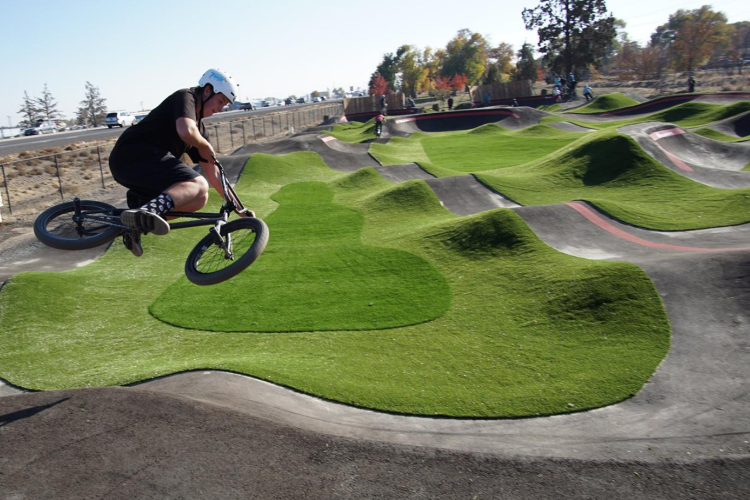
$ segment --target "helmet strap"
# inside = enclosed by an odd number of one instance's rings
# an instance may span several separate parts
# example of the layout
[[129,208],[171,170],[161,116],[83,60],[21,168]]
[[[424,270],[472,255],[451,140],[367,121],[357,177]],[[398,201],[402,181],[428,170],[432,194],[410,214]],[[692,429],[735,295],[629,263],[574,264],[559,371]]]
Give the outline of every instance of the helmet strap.
[[200,111],[197,123],[199,128],[204,115],[204,110],[205,104],[209,99],[215,95],[215,91],[213,89],[213,85],[211,88],[211,92],[209,96],[205,98],[203,96],[205,86],[203,87],[199,87],[200,91],[201,102]]

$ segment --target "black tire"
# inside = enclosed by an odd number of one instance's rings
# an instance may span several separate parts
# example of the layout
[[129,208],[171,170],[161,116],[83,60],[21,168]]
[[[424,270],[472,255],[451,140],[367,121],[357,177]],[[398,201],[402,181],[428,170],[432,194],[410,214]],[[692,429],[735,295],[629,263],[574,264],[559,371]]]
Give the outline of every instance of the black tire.
[[[74,202],[68,202],[51,207],[40,214],[35,221],[34,230],[36,237],[43,243],[51,247],[66,250],[80,250],[92,248],[108,243],[121,234],[122,229],[103,222],[92,220],[84,220],[80,228],[84,234],[79,234],[79,227],[73,218],[75,211]],[[81,213],[88,213],[105,215],[117,209],[114,206],[96,201],[80,200]]]
[[269,233],[267,226],[262,220],[254,218],[241,218],[224,224],[221,228],[221,234],[224,238],[227,234],[232,234],[233,260],[226,259],[222,248],[217,245],[213,235],[209,234],[198,243],[188,256],[185,267],[185,274],[190,281],[197,285],[213,285],[229,279],[240,273],[250,265],[262,254],[268,241]]

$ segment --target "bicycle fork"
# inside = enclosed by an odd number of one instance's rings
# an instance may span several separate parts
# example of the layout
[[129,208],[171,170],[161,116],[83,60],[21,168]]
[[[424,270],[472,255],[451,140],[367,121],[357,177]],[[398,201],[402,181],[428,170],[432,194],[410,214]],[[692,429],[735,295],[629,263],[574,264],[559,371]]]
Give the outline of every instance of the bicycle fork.
[[227,221],[227,214],[224,214],[223,219],[217,221],[214,227],[209,230],[213,237],[215,244],[223,250],[225,259],[234,260],[233,256],[232,247],[231,232],[224,237],[221,236],[221,228]]

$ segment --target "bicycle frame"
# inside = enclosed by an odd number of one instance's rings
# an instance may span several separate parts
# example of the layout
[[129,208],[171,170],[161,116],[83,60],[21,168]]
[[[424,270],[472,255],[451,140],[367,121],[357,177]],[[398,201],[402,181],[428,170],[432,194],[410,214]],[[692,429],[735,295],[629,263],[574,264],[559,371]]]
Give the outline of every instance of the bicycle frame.
[[[217,238],[221,240],[221,245],[227,253],[227,257],[231,259],[231,244],[225,245],[220,232],[220,227],[228,221],[229,214],[233,211],[240,215],[248,212],[231,186],[227,181],[223,167],[216,158],[214,163],[218,166],[223,193],[224,203],[218,213],[200,212],[184,212],[172,211],[165,213],[165,217],[187,218],[195,220],[170,223],[170,229],[178,229],[214,225],[213,231]],[[119,208],[106,212],[81,212],[80,199],[74,198],[75,209],[74,220],[78,225],[78,232],[83,236],[83,229],[82,224],[83,220],[95,220],[115,227],[122,228],[125,233],[132,229],[121,224],[119,217],[127,209]]]

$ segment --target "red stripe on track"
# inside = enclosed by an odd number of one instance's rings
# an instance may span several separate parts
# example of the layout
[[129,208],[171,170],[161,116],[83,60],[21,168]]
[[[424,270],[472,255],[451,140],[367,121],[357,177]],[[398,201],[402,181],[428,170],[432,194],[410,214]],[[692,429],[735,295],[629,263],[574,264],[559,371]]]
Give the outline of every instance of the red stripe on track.
[[690,167],[679,158],[673,154],[664,149],[658,142],[661,138],[684,134],[686,134],[685,130],[678,127],[668,129],[659,131],[649,134],[649,137],[657,143],[657,147],[668,157],[673,164],[682,170],[691,172],[694,170]]
[[452,112],[441,114],[436,116],[432,114],[426,114],[404,118],[395,119],[396,124],[413,121],[436,119],[453,118],[463,116],[492,115],[509,115],[519,120],[519,115],[513,112],[505,110],[489,110],[485,111]]
[[587,219],[599,227],[614,235],[633,243],[643,246],[668,250],[691,252],[711,252],[734,251],[745,251],[750,250],[750,247],[724,248],[711,248],[689,247],[652,242],[633,235],[618,228],[602,218],[596,212],[586,205],[580,202],[569,202],[564,204],[577,211]]

